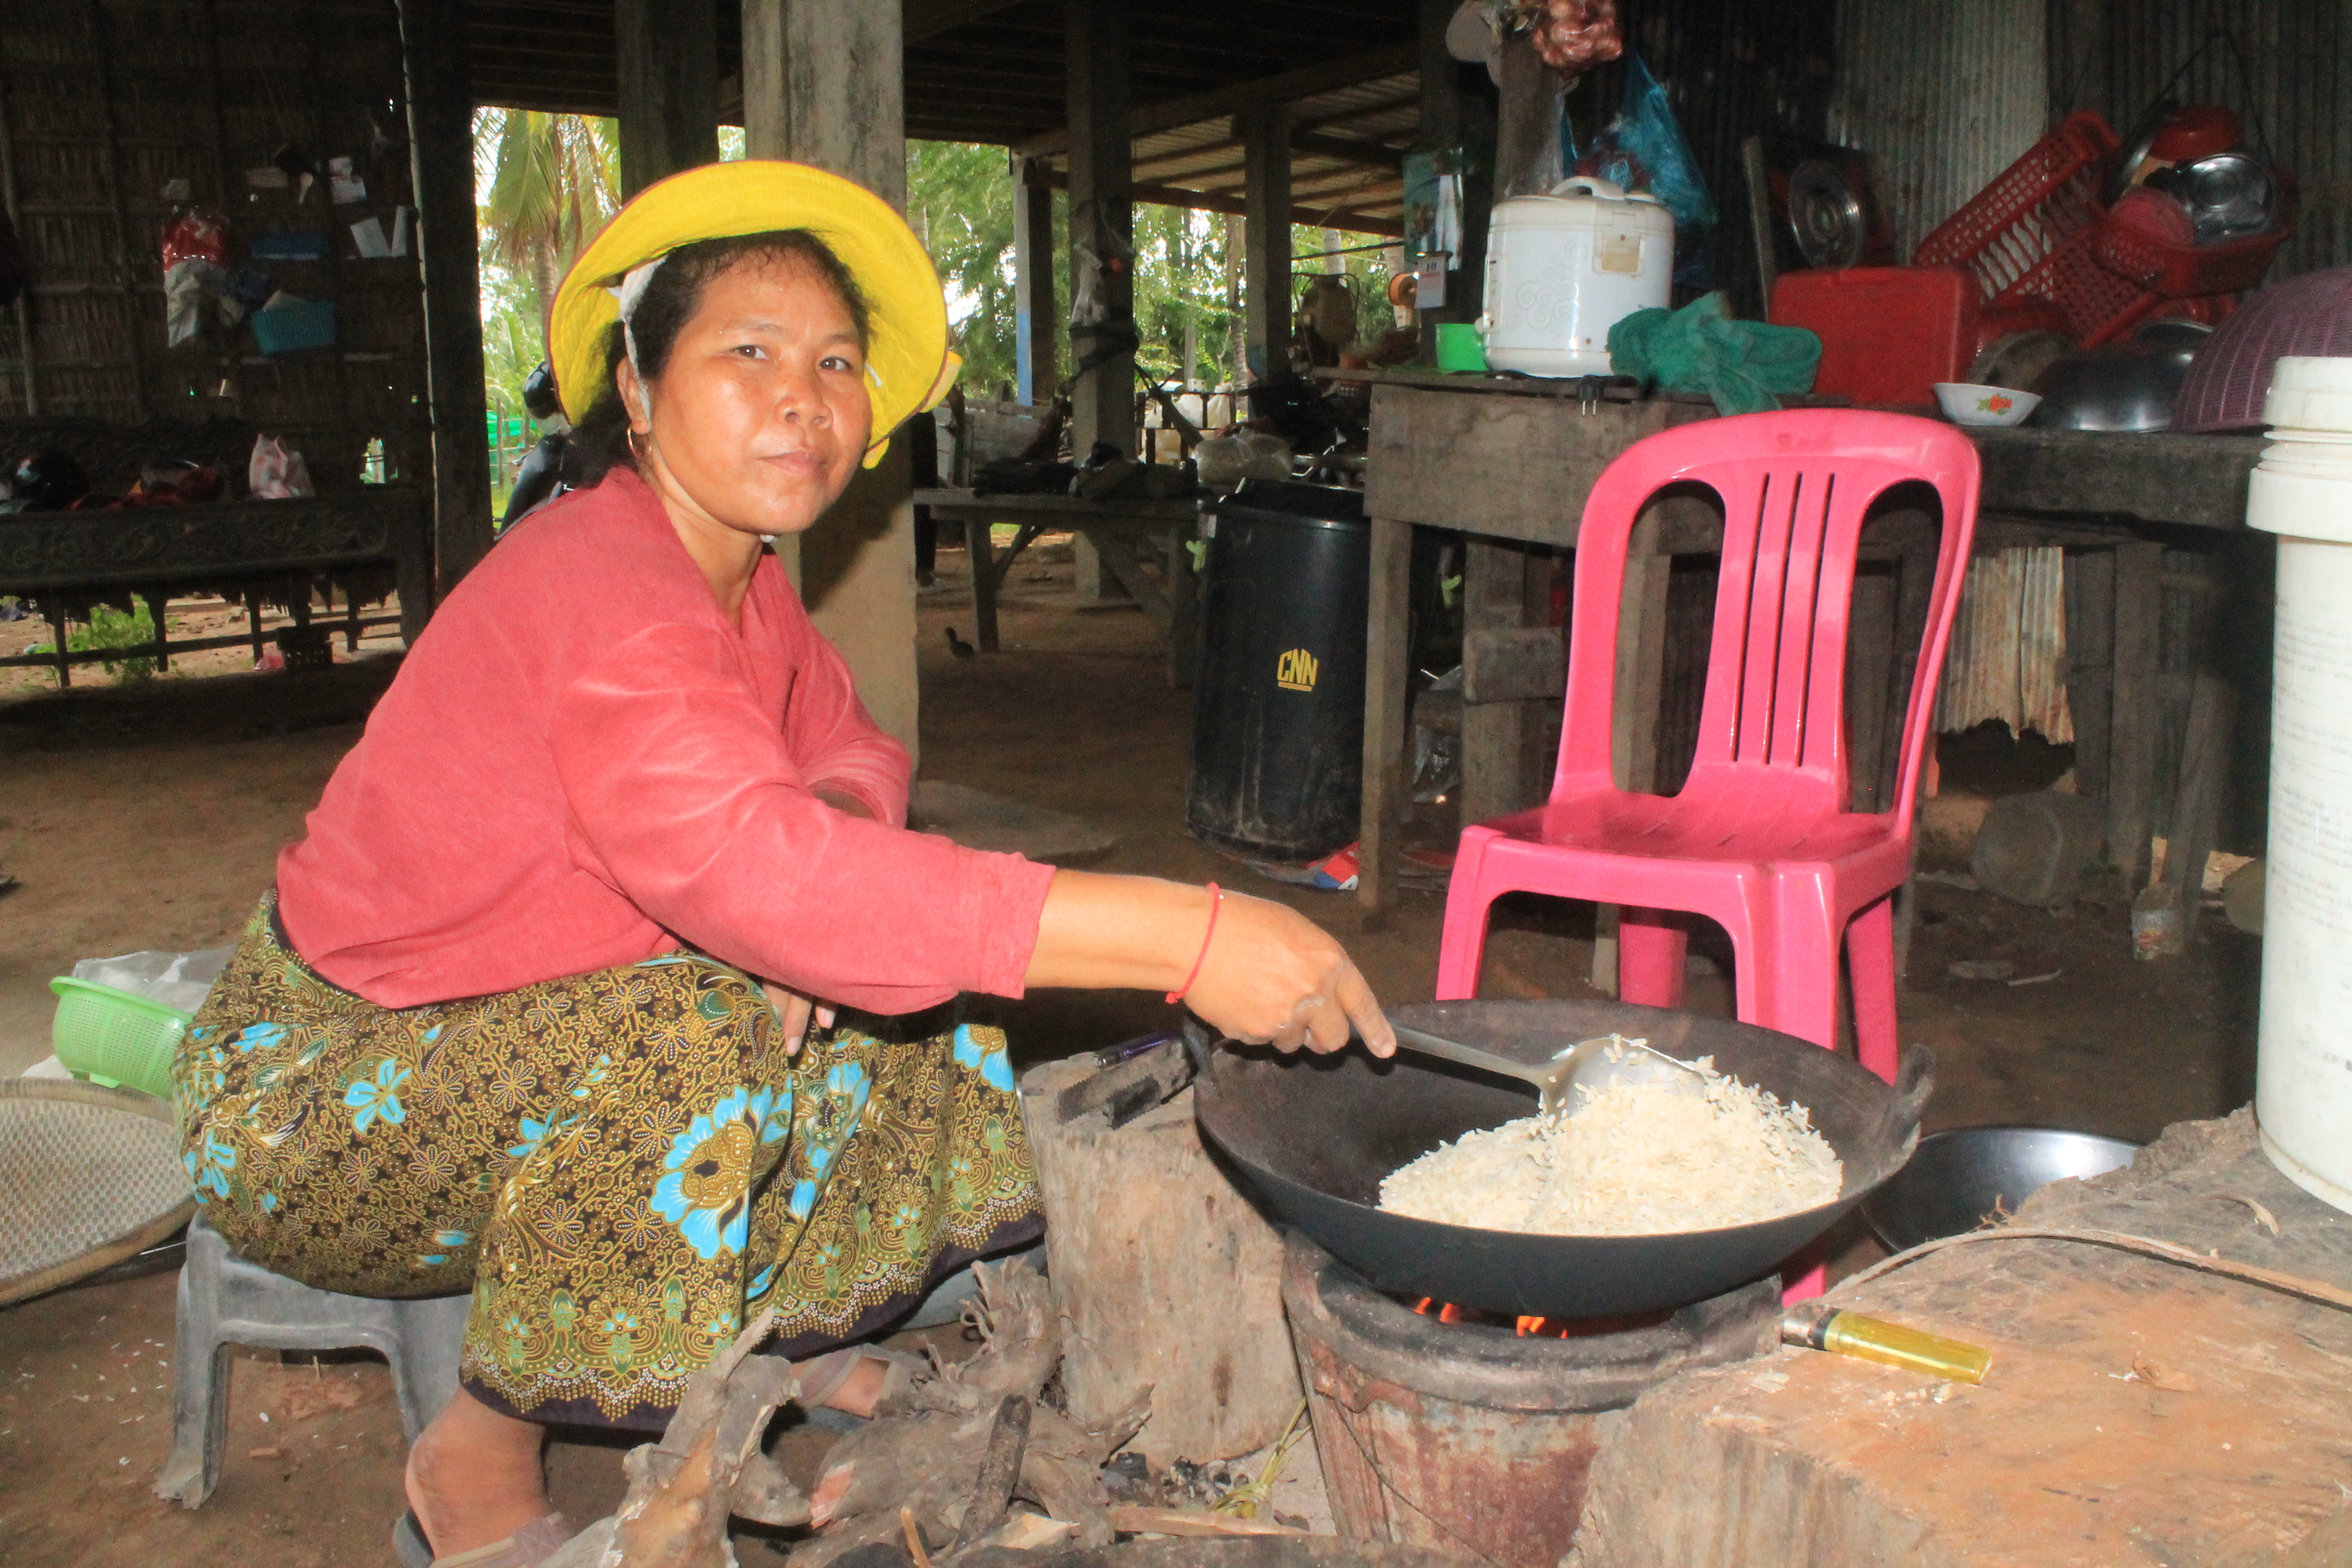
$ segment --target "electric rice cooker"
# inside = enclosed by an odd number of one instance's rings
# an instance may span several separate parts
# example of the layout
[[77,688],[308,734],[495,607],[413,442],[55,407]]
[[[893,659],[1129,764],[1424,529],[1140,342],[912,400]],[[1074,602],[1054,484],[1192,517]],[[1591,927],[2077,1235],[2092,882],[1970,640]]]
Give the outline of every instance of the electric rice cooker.
[[1674,252],[1673,217],[1654,195],[1628,193],[1608,181],[1578,175],[1564,181],[1547,195],[1514,197],[1495,204],[1490,221],[1480,331],[1490,368],[1557,378],[1611,373],[1607,337],[1612,325],[1636,310],[1669,304]]

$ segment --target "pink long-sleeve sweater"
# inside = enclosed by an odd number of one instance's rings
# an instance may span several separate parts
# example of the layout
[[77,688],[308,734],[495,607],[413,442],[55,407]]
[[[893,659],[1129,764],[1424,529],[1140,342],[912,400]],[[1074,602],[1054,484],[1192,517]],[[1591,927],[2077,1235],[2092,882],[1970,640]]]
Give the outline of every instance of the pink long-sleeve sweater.
[[[909,759],[866,714],[838,653],[816,632],[775,559],[763,557],[732,626],[646,484],[618,468],[600,486],[562,498],[499,544],[445,601],[308,819],[308,836],[278,858],[281,920],[297,950],[323,977],[379,1005],[398,1007],[497,993],[688,946],[827,1001],[887,1014],[920,1009],[968,989],[1019,996],[1053,868],[906,829]],[[820,789],[859,800],[877,820],[861,820],[823,804]]]

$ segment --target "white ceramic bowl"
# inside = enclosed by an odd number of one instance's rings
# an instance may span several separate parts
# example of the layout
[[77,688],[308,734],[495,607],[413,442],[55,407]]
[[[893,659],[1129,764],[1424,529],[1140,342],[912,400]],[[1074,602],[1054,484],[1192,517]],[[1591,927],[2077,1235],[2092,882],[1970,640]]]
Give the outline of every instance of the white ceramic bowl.
[[1980,384],[1934,383],[1933,390],[1943,414],[1956,424],[1982,426],[2011,426],[2021,424],[2042,400],[2038,395],[2014,389]]

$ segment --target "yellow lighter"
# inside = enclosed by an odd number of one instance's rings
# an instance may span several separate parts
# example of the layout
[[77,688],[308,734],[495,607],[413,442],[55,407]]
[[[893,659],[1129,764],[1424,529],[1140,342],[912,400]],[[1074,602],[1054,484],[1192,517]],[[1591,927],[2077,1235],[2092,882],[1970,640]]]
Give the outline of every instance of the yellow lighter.
[[1796,1310],[1785,1316],[1780,1331],[1783,1342],[1848,1355],[1956,1382],[1981,1384],[1989,1369],[1992,1354],[1986,1349],[1843,1310]]

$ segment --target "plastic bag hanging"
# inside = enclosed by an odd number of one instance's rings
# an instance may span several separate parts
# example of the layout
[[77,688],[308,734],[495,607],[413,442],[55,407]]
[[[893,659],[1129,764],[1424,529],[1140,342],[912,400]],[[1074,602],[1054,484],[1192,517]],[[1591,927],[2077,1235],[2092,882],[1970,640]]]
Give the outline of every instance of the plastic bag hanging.
[[1605,179],[1629,191],[1645,191],[1657,197],[1674,217],[1676,236],[1676,285],[1704,289],[1710,279],[1703,245],[1717,222],[1717,209],[1662,87],[1636,52],[1625,55],[1622,97],[1618,115],[1581,154],[1572,157],[1572,173]]

